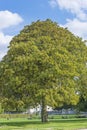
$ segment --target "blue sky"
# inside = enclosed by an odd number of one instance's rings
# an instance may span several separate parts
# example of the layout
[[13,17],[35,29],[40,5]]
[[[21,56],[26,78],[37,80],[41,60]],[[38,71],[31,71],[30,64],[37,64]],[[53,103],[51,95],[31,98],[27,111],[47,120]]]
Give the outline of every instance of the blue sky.
[[83,38],[83,39],[87,39],[87,0],[24,0],[0,0],[0,60],[5,55],[7,51],[7,47],[9,44],[9,43],[13,36],[17,35],[24,26],[30,24],[34,21],[41,20],[45,20],[48,18],[56,22],[61,26],[66,27],[68,27],[69,30],[76,35],[77,35]]

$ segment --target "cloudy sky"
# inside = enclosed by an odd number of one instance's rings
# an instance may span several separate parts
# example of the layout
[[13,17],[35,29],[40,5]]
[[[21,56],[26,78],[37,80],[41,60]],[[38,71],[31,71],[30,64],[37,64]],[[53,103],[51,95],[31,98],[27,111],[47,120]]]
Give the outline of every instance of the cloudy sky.
[[48,18],[56,22],[61,26],[66,27],[73,33],[78,36],[84,38],[82,39],[87,39],[87,0],[0,0],[0,61],[5,54],[6,54],[8,45],[11,40],[13,36],[17,35],[20,31],[26,25],[31,24],[31,22],[39,20],[45,20]]

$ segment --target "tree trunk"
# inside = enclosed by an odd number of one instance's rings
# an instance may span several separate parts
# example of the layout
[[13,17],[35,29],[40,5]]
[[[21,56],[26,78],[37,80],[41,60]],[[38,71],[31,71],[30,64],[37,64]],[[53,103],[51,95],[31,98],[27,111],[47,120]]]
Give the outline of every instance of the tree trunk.
[[45,95],[44,97],[43,95],[42,100],[41,113],[41,119],[43,123],[47,122],[48,120],[47,108],[45,99]]

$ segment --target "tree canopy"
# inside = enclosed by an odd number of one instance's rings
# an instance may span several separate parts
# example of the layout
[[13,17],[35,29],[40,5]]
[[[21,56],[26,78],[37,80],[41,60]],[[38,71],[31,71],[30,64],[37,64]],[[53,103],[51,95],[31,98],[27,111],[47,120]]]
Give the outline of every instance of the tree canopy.
[[[18,35],[14,37],[10,43],[9,48],[7,54],[3,59],[0,64],[0,77],[1,82],[0,84],[3,95],[8,102],[15,101],[11,104],[15,107],[17,111],[20,107],[18,107],[19,102],[25,107],[31,106],[35,106],[39,104],[42,106],[42,122],[47,121],[47,116],[45,112],[46,110],[46,106],[48,105],[53,107],[60,106],[60,107],[64,104],[71,105],[69,104],[76,105],[79,100],[80,85],[81,87],[80,80],[82,77],[83,71],[87,70],[87,65],[86,67],[87,59],[87,47],[82,39],[78,37],[73,35],[70,31],[61,27],[56,23],[51,21],[52,20],[47,19],[46,21],[39,21],[34,22],[30,25],[25,26],[23,30]],[[87,83],[86,86],[87,88]]]

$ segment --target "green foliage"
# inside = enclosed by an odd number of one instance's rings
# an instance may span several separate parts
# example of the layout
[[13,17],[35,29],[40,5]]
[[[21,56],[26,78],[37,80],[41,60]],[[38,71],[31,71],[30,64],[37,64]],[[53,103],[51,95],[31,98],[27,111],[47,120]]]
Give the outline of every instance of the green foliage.
[[79,78],[78,84],[80,87],[79,86],[79,91],[78,92],[80,96],[79,103],[77,105],[77,109],[80,111],[87,111],[87,63],[84,70],[83,68],[83,72],[80,76],[80,80]]
[[22,112],[26,109],[23,108],[25,108],[24,103],[22,100],[17,100],[19,101],[15,100],[16,99],[12,97],[10,98],[4,98],[2,102],[3,107],[5,112]]
[[0,114],[4,112],[4,108],[3,110],[2,105],[0,102]]
[[79,86],[80,86],[76,77],[80,80],[83,73],[83,70],[86,70],[87,54],[87,48],[85,44],[85,42],[83,42],[81,38],[77,37],[76,37],[66,29],[63,28],[58,26],[57,23],[52,22],[52,21],[48,19],[45,21],[39,21],[35,22],[28,26],[25,26],[23,30],[20,33],[20,34],[14,37],[10,44],[8,53],[7,54],[3,59],[0,66],[1,86],[3,94],[6,97],[10,100],[10,98],[13,102],[13,104],[17,101],[19,105],[19,107],[22,102],[24,105],[24,107],[33,106],[35,106],[42,103],[43,98],[45,101],[45,105],[49,105],[53,107],[58,106],[63,106],[63,104],[71,105],[76,105],[79,99],[79,94],[76,92],[80,91]]

